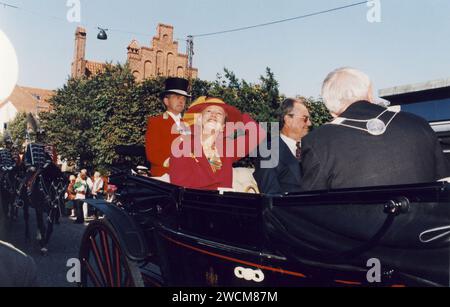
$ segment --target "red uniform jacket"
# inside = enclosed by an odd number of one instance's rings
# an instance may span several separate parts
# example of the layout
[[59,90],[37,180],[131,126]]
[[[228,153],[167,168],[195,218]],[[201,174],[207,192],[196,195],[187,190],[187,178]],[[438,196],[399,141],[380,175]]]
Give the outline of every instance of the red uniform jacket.
[[[205,190],[216,190],[219,188],[232,188],[233,182],[233,163],[243,158],[242,155],[238,155],[237,147],[237,143],[244,141],[246,145],[245,148],[245,155],[247,155],[255,149],[265,138],[265,131],[245,113],[243,117],[243,124],[251,122],[255,123],[257,128],[258,138],[250,140],[250,136],[247,130],[245,135],[241,135],[234,139],[234,153],[230,156],[221,156],[222,168],[214,173],[202,150],[201,156],[196,157],[193,153],[191,157],[177,157],[171,156],[169,170],[170,180],[172,184],[189,188]],[[195,135],[191,136],[191,146],[195,141]],[[223,152],[227,152],[225,147]],[[229,132],[224,135],[230,135]]]
[[164,167],[164,162],[171,156],[171,145],[174,140],[180,136],[180,132],[178,131],[174,120],[166,113],[159,116],[151,117],[148,119],[146,135],[146,142],[145,146],[147,159],[151,164],[151,175],[154,177],[160,177],[169,172],[168,167]]

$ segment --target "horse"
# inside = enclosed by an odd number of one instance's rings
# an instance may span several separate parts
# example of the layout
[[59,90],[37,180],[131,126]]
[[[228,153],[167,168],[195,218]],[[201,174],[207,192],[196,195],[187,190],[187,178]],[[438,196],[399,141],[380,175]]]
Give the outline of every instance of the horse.
[[15,194],[15,183],[16,169],[12,167],[12,169],[0,171],[0,196],[2,200],[4,215],[8,218],[13,220],[17,218],[17,211],[18,213],[17,207],[14,206]]
[[30,208],[34,209],[36,215],[37,229],[37,239],[39,243],[41,251],[44,255],[48,250],[48,244],[53,231],[53,225],[59,223],[59,219],[61,215],[61,211],[64,206],[64,196],[67,185],[67,180],[62,172],[53,162],[50,157],[46,158],[45,163],[27,164],[25,160],[21,166],[25,170],[23,177],[17,190],[16,198],[15,202],[16,206],[22,206],[24,215],[25,225],[25,235],[28,240],[29,236],[29,212]]
[[18,171],[16,162],[11,151],[8,149],[0,149],[0,196],[2,200],[2,205],[4,212],[5,216],[13,219],[17,217],[17,209],[13,205],[15,193],[17,171]]

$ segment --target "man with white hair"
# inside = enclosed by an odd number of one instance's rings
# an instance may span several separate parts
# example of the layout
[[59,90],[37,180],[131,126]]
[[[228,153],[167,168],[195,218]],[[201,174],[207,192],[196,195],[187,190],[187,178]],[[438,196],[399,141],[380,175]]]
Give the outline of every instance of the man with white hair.
[[332,122],[317,129],[303,139],[302,150],[302,169],[303,173],[302,190],[321,190],[345,188],[420,183],[432,182],[450,176],[450,170],[436,135],[427,122],[418,116],[401,111],[399,107],[385,108],[373,103],[372,84],[367,75],[353,68],[340,68],[330,73],[325,80],[322,89],[322,97],[326,106],[334,118]]

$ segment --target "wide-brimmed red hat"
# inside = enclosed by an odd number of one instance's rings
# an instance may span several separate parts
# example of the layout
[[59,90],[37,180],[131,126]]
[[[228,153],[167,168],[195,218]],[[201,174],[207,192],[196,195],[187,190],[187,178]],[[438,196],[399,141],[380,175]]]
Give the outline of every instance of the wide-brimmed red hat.
[[200,113],[206,108],[210,106],[218,106],[224,109],[226,113],[226,122],[242,122],[242,115],[240,111],[235,107],[225,103],[221,98],[201,96],[195,101],[191,105],[186,112],[186,115]]

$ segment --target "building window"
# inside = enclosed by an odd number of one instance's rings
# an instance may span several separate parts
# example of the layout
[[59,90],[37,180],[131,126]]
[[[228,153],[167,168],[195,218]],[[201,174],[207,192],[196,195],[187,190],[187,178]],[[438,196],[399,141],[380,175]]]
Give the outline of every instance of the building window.
[[7,130],[8,126],[8,123],[4,123],[3,128],[5,130]]

